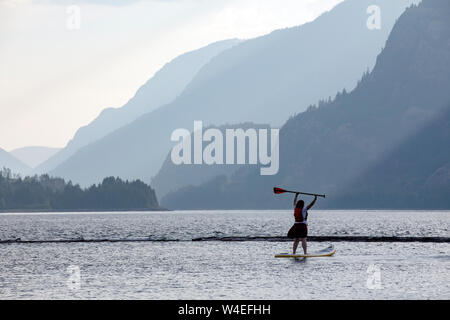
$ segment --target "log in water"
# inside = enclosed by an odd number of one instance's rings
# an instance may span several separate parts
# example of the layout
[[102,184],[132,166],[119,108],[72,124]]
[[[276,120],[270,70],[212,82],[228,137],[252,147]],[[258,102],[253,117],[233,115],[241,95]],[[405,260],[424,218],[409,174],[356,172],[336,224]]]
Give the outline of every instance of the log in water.
[[[292,239],[286,237],[268,236],[264,237],[262,236],[251,237],[243,236],[229,236],[227,237],[201,237],[188,240],[174,239],[167,239],[163,238],[159,239],[150,238],[118,239],[85,239],[81,238],[73,239],[59,239],[37,240],[28,240],[16,239],[0,240],[0,244],[10,244],[14,243],[19,244],[28,244],[32,243],[36,244],[43,243],[90,243],[113,242],[176,242],[181,241],[185,242],[190,241],[230,241],[237,242],[254,241],[285,242],[292,241]],[[450,237],[409,237],[387,236],[310,236],[307,241],[320,242],[417,242],[440,243],[450,243]]]

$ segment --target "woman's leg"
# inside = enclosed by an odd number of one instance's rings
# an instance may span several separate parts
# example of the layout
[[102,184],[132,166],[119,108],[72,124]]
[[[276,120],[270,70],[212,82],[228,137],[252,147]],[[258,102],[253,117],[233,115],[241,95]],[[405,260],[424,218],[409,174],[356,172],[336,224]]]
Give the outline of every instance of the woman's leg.
[[303,250],[305,255],[307,254],[307,243],[306,238],[301,238]]
[[299,243],[300,241],[300,239],[299,238],[295,238],[294,240],[293,247],[293,254],[295,254]]

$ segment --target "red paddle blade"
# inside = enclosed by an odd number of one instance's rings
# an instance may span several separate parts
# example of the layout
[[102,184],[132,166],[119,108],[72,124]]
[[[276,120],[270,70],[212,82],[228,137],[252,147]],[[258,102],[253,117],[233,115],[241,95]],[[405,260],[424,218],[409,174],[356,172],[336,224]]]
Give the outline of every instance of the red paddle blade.
[[280,188],[274,187],[273,190],[275,194],[281,194],[286,192],[286,190]]

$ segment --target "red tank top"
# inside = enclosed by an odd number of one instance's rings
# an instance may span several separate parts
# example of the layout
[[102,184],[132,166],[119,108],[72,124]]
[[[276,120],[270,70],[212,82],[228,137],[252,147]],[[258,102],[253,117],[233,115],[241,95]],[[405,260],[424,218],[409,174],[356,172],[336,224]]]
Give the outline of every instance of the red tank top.
[[[294,211],[294,217],[296,222],[306,222],[308,214],[306,208],[295,208]],[[303,215],[303,209],[305,212],[305,218]]]

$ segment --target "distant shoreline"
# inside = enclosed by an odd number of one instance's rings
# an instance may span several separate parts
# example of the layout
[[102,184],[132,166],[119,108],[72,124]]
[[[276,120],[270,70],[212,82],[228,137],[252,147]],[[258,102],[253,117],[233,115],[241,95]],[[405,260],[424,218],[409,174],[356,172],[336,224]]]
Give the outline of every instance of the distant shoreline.
[[67,213],[71,212],[75,213],[98,212],[134,212],[157,211],[173,211],[166,208],[160,207],[162,208],[155,208],[121,209],[99,209],[101,210],[93,209],[71,209],[63,210],[29,209],[16,209],[4,210],[0,210],[0,213],[59,213],[59,212],[63,213]]
[[[185,211],[228,211],[232,212],[239,211],[262,211],[260,212],[269,211],[291,211],[291,208],[251,209],[202,209],[170,209],[162,207],[160,208],[149,208],[127,209],[77,209],[58,210],[34,209],[20,209],[0,210],[0,213],[90,213],[127,212],[143,212],[147,211],[151,212],[164,211],[162,212]],[[421,208],[317,208],[310,211],[422,211],[426,212],[431,211],[450,211],[450,208],[431,208],[427,209]]]

